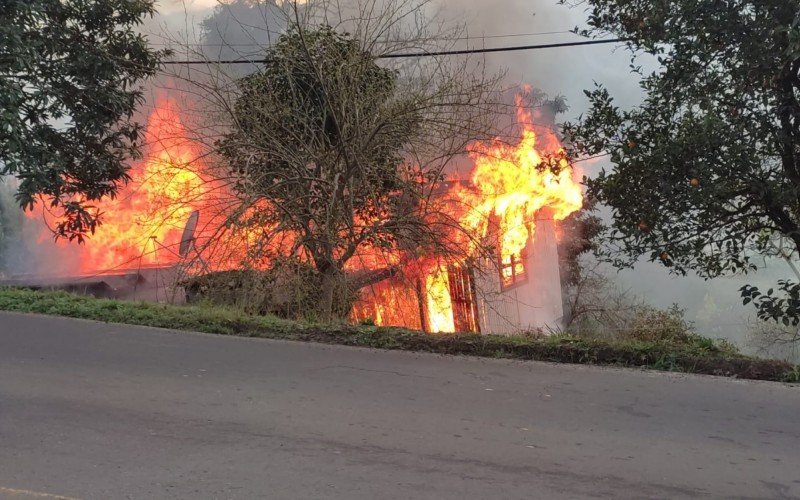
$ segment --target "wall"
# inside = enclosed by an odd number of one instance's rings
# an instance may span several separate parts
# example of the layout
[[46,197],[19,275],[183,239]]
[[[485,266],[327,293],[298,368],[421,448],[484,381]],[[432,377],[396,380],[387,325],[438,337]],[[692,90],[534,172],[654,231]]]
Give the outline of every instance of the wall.
[[560,327],[563,314],[563,309],[555,227],[555,223],[549,213],[537,217],[535,231],[526,248],[526,262],[527,280],[505,290],[501,290],[499,273],[496,263],[485,262],[475,277],[476,291],[482,333],[493,334],[510,334],[542,329],[546,332]]

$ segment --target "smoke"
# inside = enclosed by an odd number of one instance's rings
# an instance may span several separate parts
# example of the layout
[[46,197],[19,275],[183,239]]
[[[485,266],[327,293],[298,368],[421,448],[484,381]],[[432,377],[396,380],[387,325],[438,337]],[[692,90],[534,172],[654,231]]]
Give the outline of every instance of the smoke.
[[[78,250],[68,248],[65,242],[57,243],[47,229],[42,227],[41,221],[28,218],[16,202],[17,181],[11,176],[0,178],[0,277],[27,274],[58,274],[78,265]],[[35,209],[42,209],[40,204]]]
[[[767,288],[792,272],[786,263],[778,259],[762,260],[759,271],[745,276],[726,277],[707,281],[693,275],[684,277],[672,275],[661,263],[640,262],[632,269],[619,271],[605,266],[604,271],[619,287],[657,307],[664,308],[677,304],[686,311],[686,318],[693,323],[699,333],[732,341],[747,351],[752,347],[750,336],[754,326],[765,327],[756,319],[753,307],[742,305],[738,289],[747,283]],[[637,75],[631,74],[631,54],[623,48],[612,45],[589,46],[487,54],[484,58],[489,69],[507,69],[506,82],[508,86],[529,84],[551,96],[562,96],[569,108],[559,119],[567,121],[576,119],[589,108],[584,90],[593,88],[596,82],[606,86],[622,108],[638,105],[643,96]],[[448,17],[464,19],[471,37],[486,37],[463,41],[465,47],[497,47],[579,40],[576,35],[565,32],[576,26],[585,26],[586,14],[582,8],[570,8],[557,4],[555,0],[507,0],[501,4],[490,0],[441,1],[442,8]],[[590,176],[613,166],[603,158],[577,165],[585,175]],[[652,59],[644,57],[636,60],[647,71],[656,69],[658,65]],[[599,215],[607,221],[610,217],[610,212],[601,208]],[[791,357],[793,353],[788,352],[772,353]],[[499,35],[525,35],[495,38]]]

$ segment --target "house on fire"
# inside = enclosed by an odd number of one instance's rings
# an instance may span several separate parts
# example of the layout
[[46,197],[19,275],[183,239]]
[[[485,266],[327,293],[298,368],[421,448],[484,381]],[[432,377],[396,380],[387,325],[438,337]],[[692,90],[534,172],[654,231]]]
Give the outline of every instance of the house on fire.
[[556,223],[550,210],[541,210],[535,216],[535,230],[530,231],[526,245],[522,251],[509,257],[482,258],[470,267],[452,264],[439,266],[439,272],[422,279],[411,279],[401,276],[392,277],[366,288],[354,308],[353,316],[356,321],[373,320],[377,324],[387,326],[399,326],[433,332],[472,332],[488,334],[510,334],[557,327],[563,318],[562,298],[556,235]]
[[532,111],[524,107],[518,97],[517,121],[521,138],[515,145],[503,139],[473,143],[468,151],[472,166],[468,182],[460,189],[448,190],[444,200],[454,199],[463,210],[456,210],[459,225],[489,248],[496,248],[496,254],[488,257],[485,252],[473,252],[468,265],[458,262],[435,263],[411,273],[402,273],[363,290],[353,310],[353,320],[372,320],[379,325],[407,327],[432,332],[477,332],[487,334],[511,334],[559,327],[563,319],[563,309],[557,238],[557,222],[582,208],[583,196],[578,178],[554,130],[552,116],[542,126],[535,123]]

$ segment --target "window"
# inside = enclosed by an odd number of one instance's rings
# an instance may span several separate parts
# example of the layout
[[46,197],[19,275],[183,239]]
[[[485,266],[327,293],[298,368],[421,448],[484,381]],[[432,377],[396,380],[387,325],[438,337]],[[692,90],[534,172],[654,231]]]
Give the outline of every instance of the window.
[[505,289],[524,282],[527,280],[526,262],[526,256],[524,251],[519,253],[500,258],[500,266],[501,289]]

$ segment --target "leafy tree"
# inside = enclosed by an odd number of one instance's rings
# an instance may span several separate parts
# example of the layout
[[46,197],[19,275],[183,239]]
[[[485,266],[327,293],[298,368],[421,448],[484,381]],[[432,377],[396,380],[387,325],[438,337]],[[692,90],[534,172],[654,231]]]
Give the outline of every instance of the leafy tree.
[[40,195],[46,198],[53,210],[63,216],[56,229],[58,235],[81,240],[84,234],[95,231],[99,216],[91,202],[116,194],[118,184],[127,180],[126,159],[137,155],[141,129],[132,119],[135,108],[144,98],[137,82],[154,74],[164,53],[151,50],[145,37],[135,30],[145,17],[154,13],[153,0],[3,0],[0,7],[0,174],[16,176],[20,181],[17,199],[21,206],[31,209]]
[[[221,150],[241,179],[238,189],[268,203],[253,215],[260,227],[275,227],[298,237],[298,246],[320,274],[327,295],[322,312],[331,312],[335,283],[343,277],[344,265],[364,243],[380,245],[393,236],[392,215],[383,210],[398,193],[414,190],[409,179],[402,178],[400,148],[411,138],[418,119],[414,113],[402,113],[403,102],[396,94],[396,73],[377,65],[372,55],[362,50],[357,41],[328,27],[312,31],[290,30],[268,51],[264,69],[239,81],[241,93],[235,104],[235,127],[221,143]],[[371,224],[375,220],[383,220],[387,224]]]
[[[439,243],[425,211],[425,202],[441,178],[443,165],[466,147],[469,126],[485,93],[483,82],[464,84],[440,66],[434,79],[402,79],[399,72],[378,64],[375,55],[365,49],[357,37],[326,26],[292,26],[267,50],[263,69],[238,81],[238,91],[231,108],[231,129],[217,146],[236,178],[236,190],[243,202],[233,224],[260,236],[254,252],[272,262],[291,257],[313,267],[316,278],[309,285],[321,294],[314,305],[321,318],[349,313],[349,304],[337,304],[336,299],[389,276],[398,269],[390,257],[413,252],[421,245],[432,247]],[[373,259],[370,264],[350,266],[352,260]],[[461,140],[454,139],[460,133],[466,134]],[[278,255],[266,255],[270,248]]]
[[21,235],[21,231],[24,215],[19,209],[14,199],[14,187],[13,183],[2,183],[0,186],[0,276],[3,276],[4,271],[8,271],[10,266],[7,254],[9,248],[12,241],[17,240]]
[[[779,240],[790,244],[793,259],[800,248],[800,57],[800,12],[797,2],[782,0],[586,0],[589,28],[579,31],[588,36],[613,35],[631,40],[625,43],[633,53],[632,68],[640,77],[645,97],[641,105],[629,110],[620,109],[602,85],[586,92],[592,108],[578,123],[567,124],[565,131],[576,153],[587,155],[609,153],[613,168],[588,181],[589,195],[613,209],[613,224],[608,228],[606,256],[619,266],[626,266],[643,256],[663,263],[679,274],[692,270],[707,278],[756,269],[751,258],[758,254],[775,255]],[[800,284],[786,281],[780,285],[786,300],[767,300],[753,287],[742,288],[745,303],[755,298],[761,317],[800,324]],[[660,66],[648,74],[637,63],[639,54],[649,54]]]

